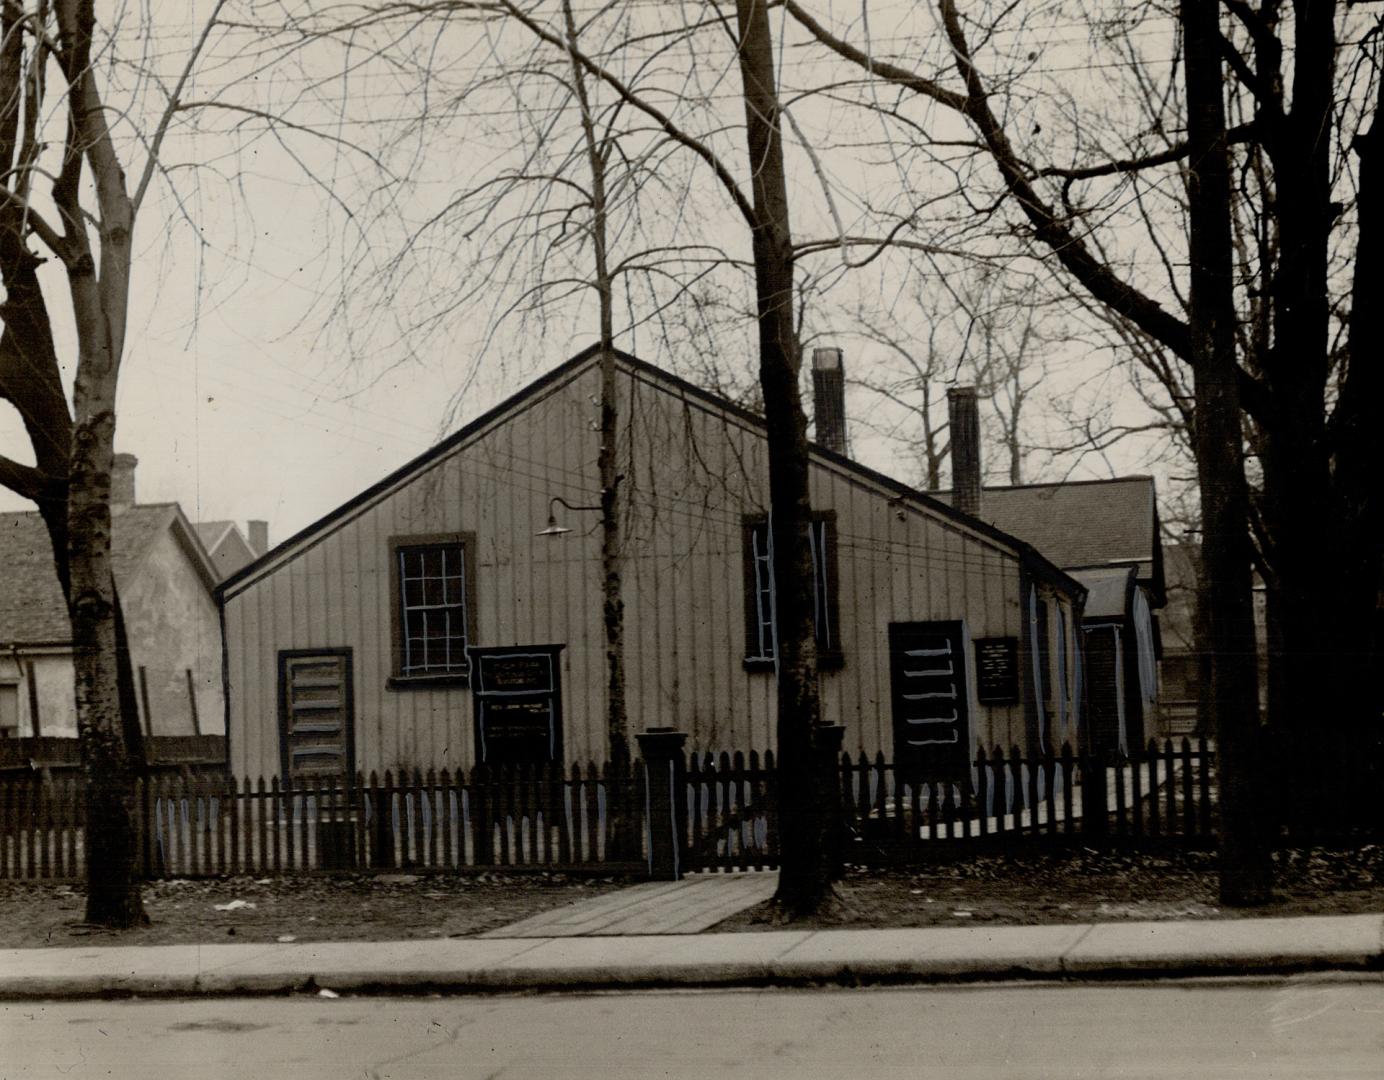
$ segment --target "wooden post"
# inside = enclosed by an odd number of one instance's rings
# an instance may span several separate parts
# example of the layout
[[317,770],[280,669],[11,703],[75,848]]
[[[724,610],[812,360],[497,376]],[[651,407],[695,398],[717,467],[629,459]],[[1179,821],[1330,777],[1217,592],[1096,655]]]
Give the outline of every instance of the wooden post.
[[193,674],[190,668],[185,669],[193,732],[196,737],[202,734],[200,724],[196,698]]
[[141,664],[138,669],[139,688],[144,716],[146,737],[152,738],[153,734],[147,680],[147,668]]
[[1106,835],[1108,826],[1107,768],[1109,760],[1098,755],[1088,747],[1081,759],[1083,787],[1083,834],[1090,839],[1102,838]]
[[646,813],[646,829],[649,840],[647,857],[649,877],[655,880],[681,880],[686,831],[685,814],[682,810],[686,800],[686,765],[682,748],[688,736],[671,728],[651,728],[637,735],[644,766],[648,797]]
[[41,727],[39,701],[35,675],[35,668],[32,660],[26,660],[24,666],[30,712],[31,734],[36,739],[41,737]]
[[370,777],[370,796],[373,818],[372,866],[377,869],[393,868],[395,862],[392,811],[392,773],[387,769],[382,787],[373,771]]

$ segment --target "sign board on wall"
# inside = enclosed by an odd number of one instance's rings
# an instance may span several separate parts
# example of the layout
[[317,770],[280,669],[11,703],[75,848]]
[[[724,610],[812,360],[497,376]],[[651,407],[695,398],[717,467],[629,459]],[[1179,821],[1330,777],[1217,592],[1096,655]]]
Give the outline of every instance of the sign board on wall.
[[1017,650],[1017,639],[1013,637],[981,638],[975,641],[977,688],[978,701],[985,704],[1012,704],[1017,702],[1019,697]]
[[563,644],[503,647],[474,647],[467,650],[471,661],[477,761],[483,764],[533,764],[562,761],[562,711],[559,655]]

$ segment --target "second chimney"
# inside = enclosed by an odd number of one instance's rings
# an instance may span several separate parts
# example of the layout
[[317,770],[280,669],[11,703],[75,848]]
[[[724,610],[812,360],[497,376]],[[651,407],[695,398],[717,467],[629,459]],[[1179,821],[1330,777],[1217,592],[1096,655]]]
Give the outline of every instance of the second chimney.
[[812,362],[816,440],[820,445],[843,456],[848,453],[846,433],[843,354],[841,349],[832,347],[820,347],[813,350]]
[[268,522],[263,520],[248,520],[247,524],[248,530],[248,543],[256,557],[264,555],[268,549]]
[[135,470],[139,460],[135,455],[127,453],[116,453],[112,460],[110,504],[114,508],[124,508],[135,505]]
[[948,395],[950,430],[950,450],[952,465],[952,504],[959,511],[974,516],[979,514],[981,498],[981,472],[979,427],[977,393],[973,386],[949,388]]

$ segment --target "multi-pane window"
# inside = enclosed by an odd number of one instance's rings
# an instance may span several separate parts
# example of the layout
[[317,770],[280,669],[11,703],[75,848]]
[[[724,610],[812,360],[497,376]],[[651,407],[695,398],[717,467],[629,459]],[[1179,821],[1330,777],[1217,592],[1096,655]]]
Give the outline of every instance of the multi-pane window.
[[436,677],[465,677],[469,670],[467,647],[474,636],[471,607],[472,586],[472,565],[467,539],[459,536],[421,542],[409,537],[392,544],[392,576],[395,586],[395,677],[406,680]]
[[[776,655],[776,638],[772,551],[768,521],[764,518],[750,518],[745,526],[746,667],[772,668]],[[813,566],[811,598],[819,666],[827,669],[840,666],[842,659],[837,633],[836,561],[834,521],[831,514],[815,514],[806,527]]]

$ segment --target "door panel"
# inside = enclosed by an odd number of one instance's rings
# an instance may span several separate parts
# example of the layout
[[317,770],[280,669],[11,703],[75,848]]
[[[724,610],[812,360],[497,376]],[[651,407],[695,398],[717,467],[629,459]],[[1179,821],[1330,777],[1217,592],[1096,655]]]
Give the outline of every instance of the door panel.
[[960,621],[894,623],[889,626],[892,710],[896,767],[905,775],[958,779],[966,774],[969,763],[970,741],[969,706],[964,627]]
[[280,654],[280,713],[283,771],[286,776],[343,775],[353,770],[353,714],[351,688],[351,658],[349,649],[317,652],[286,652]]

